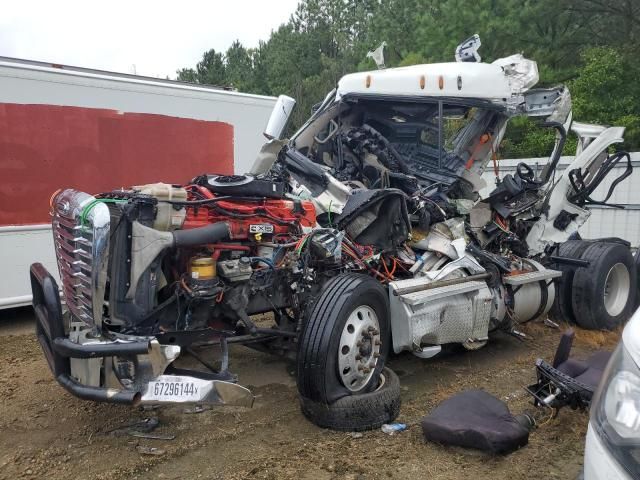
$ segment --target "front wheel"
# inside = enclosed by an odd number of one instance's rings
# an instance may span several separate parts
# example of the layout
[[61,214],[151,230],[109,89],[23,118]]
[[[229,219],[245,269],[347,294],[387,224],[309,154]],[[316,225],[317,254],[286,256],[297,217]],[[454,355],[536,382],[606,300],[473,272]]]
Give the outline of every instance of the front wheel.
[[401,404],[400,385],[397,375],[386,367],[380,376],[378,387],[371,392],[353,396],[345,396],[330,404],[312,401],[301,396],[300,400],[302,413],[310,420],[318,426],[339,431],[364,431],[380,428],[383,424],[393,422],[399,414]]
[[348,395],[361,395],[375,389],[380,384],[380,377],[389,349],[390,333],[387,291],[375,280],[369,276],[354,274],[341,274],[329,281],[320,294],[311,313],[306,320],[299,344],[297,363],[297,383],[300,396],[313,401],[328,404]]

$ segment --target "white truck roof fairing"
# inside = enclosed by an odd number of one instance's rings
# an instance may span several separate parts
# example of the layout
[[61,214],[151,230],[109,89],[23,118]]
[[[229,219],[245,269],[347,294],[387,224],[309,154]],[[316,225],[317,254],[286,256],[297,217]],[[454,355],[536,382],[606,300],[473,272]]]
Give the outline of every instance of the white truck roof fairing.
[[352,94],[371,95],[414,96],[482,99],[506,106],[512,98],[520,95],[538,82],[537,63],[518,54],[497,60],[493,64],[470,62],[454,62],[417,65],[349,74],[342,77],[338,84],[336,99]]

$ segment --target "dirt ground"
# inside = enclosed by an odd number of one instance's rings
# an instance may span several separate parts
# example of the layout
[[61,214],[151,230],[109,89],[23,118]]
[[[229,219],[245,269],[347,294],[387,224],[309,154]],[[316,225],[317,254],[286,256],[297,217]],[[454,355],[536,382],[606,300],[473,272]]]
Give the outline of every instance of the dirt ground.
[[[508,456],[498,457],[424,442],[418,421],[444,398],[468,388],[481,388],[506,401],[513,413],[527,409],[529,400],[521,386],[534,382],[534,362],[537,357],[551,359],[561,331],[538,323],[522,326],[530,339],[523,341],[498,332],[485,348],[471,353],[455,347],[431,360],[421,360],[407,353],[391,358],[389,364],[401,377],[403,402],[399,421],[409,424],[409,430],[390,437],[379,431],[366,432],[360,437],[321,429],[308,422],[299,411],[292,365],[282,360],[238,346],[231,351],[231,368],[257,397],[253,409],[216,407],[199,413],[187,413],[184,407],[169,407],[147,411],[127,407],[85,402],[74,398],[57,385],[47,367],[33,332],[33,318],[29,308],[0,314],[0,478],[99,479],[289,479],[355,479],[408,478],[452,479],[473,477],[478,480],[502,478],[515,479],[532,478],[575,478],[581,469],[588,415],[566,409],[531,434],[528,446]],[[160,425],[154,433],[176,435],[174,440],[150,440],[121,434],[117,428],[151,417],[159,417]],[[583,356],[599,348],[613,348],[620,335],[578,331],[574,349]],[[140,448],[155,447],[160,455],[141,454]]]

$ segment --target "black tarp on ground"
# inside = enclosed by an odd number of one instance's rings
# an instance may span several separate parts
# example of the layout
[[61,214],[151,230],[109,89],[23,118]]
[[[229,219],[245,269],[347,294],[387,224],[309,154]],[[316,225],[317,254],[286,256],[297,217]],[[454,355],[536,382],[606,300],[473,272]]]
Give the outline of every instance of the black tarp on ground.
[[504,454],[509,453],[527,444],[529,432],[526,428],[517,422],[505,403],[482,390],[469,390],[460,393],[440,403],[430,414],[423,418],[422,423],[423,434],[426,440],[443,444],[478,449],[491,453]]

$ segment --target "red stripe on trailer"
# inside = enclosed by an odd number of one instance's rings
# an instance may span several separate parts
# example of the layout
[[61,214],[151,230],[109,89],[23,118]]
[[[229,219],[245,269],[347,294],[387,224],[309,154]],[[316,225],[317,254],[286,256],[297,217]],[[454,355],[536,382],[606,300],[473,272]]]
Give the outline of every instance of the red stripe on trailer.
[[8,104],[0,104],[0,225],[23,225],[49,222],[49,200],[52,193],[59,188],[77,188],[92,194],[122,187],[155,182],[184,183],[195,176],[204,173],[233,174],[234,152],[234,137],[233,126],[223,122],[207,121],[152,114],[118,112],[113,110],[65,106]]

